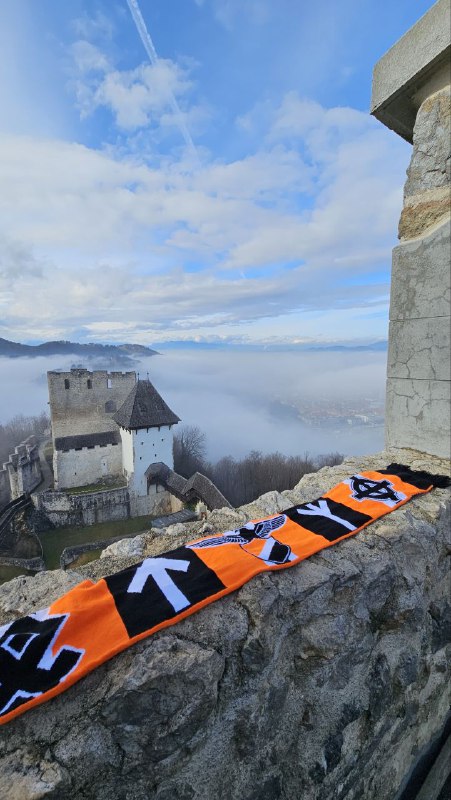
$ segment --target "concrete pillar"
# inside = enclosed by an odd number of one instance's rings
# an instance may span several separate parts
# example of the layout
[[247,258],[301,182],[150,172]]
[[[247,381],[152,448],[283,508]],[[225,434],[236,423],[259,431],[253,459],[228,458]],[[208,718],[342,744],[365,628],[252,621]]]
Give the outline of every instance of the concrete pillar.
[[404,190],[404,203],[399,226],[400,244],[393,250],[386,407],[386,446],[392,448],[410,448],[444,457],[450,457],[451,426],[450,407],[450,256],[450,170],[451,162],[450,51],[451,25],[449,0],[439,0],[381,59],[374,68],[371,114],[414,145]]

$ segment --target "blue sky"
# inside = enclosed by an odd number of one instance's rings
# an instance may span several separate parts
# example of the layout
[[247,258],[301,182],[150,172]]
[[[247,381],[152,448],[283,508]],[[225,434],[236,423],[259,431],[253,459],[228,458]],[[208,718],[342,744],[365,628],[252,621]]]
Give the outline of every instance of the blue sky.
[[[63,338],[87,341],[152,343],[177,339],[235,342],[367,341],[386,337],[391,250],[394,245],[410,146],[368,115],[373,63],[433,4],[419,0],[316,0],[138,0],[64,0],[18,0],[0,5],[0,336],[26,342]],[[138,30],[140,14],[150,37],[150,59]]]

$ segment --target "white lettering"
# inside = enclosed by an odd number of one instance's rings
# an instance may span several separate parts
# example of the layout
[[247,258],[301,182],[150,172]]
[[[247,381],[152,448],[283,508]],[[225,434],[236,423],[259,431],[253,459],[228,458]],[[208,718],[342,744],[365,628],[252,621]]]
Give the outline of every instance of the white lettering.
[[306,504],[305,508],[297,508],[298,515],[321,516],[332,520],[342,525],[351,531],[355,530],[355,525],[331,513],[326,500],[318,500],[318,506],[316,506],[311,503]]
[[166,558],[150,558],[143,561],[143,562],[137,570],[127,590],[130,593],[141,593],[148,578],[151,576],[176,612],[180,611],[191,604],[180,590],[169,575],[167,570],[186,572],[189,568],[191,562]]

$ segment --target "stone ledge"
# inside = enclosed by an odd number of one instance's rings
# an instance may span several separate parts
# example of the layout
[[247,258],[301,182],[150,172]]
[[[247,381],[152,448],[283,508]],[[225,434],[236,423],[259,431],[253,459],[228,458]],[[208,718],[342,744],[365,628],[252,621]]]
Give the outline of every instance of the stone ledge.
[[[374,67],[370,112],[378,119],[408,141],[412,142],[415,119],[419,101],[415,102],[415,95],[421,92],[422,87],[437,73],[443,73],[442,83],[449,82],[449,76],[446,72],[450,49],[450,12],[448,0],[438,0],[426,14],[384,54]],[[431,91],[436,91],[440,86],[440,81],[438,85],[432,84]]]
[[[445,625],[449,611],[447,550],[449,490],[434,490],[383,518],[353,538],[325,550],[288,571],[262,574],[234,593],[170,629],[153,636],[112,659],[67,692],[0,729],[0,794],[14,800],[73,800],[300,800],[392,800],[420,750],[442,726],[447,712]],[[313,499],[353,472],[385,466],[394,460],[434,472],[448,471],[449,462],[412,451],[394,451],[357,459],[303,478],[295,488],[271,499],[275,507]],[[4,621],[47,605],[88,573],[48,572],[34,578],[18,578],[0,588],[0,609]],[[104,569],[122,568],[120,559],[109,558]],[[254,503],[269,508],[270,500],[267,495]],[[164,536],[159,535],[154,547],[164,546]],[[228,528],[233,515],[224,513]]]

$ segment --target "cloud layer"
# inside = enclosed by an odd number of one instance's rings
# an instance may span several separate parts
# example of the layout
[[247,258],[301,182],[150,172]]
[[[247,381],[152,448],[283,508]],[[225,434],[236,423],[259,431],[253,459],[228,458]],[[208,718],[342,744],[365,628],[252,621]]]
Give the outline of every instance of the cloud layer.
[[[132,340],[149,343],[154,339],[209,336],[262,338],[262,334],[321,337],[326,312],[332,322],[327,335],[348,338],[383,333],[375,322],[387,304],[390,252],[394,243],[407,149],[366,114],[348,107],[329,108],[290,89],[276,102],[259,103],[236,117],[235,130],[246,143],[246,154],[225,159],[200,146],[198,165],[180,140],[165,151],[158,146],[165,136],[178,137],[170,98],[176,98],[190,130],[214,124],[215,110],[202,100],[195,78],[195,64],[187,59],[163,59],[126,68],[117,63],[111,43],[115,27],[101,14],[80,18],[72,25],[76,38],[71,44],[67,88],[83,120],[107,119],[111,135],[103,145],[81,144],[67,139],[0,133],[0,299],[2,335],[20,340],[75,336],[106,341]],[[258,25],[265,4],[223,2],[213,3],[214,14],[228,29],[244,11]]]

